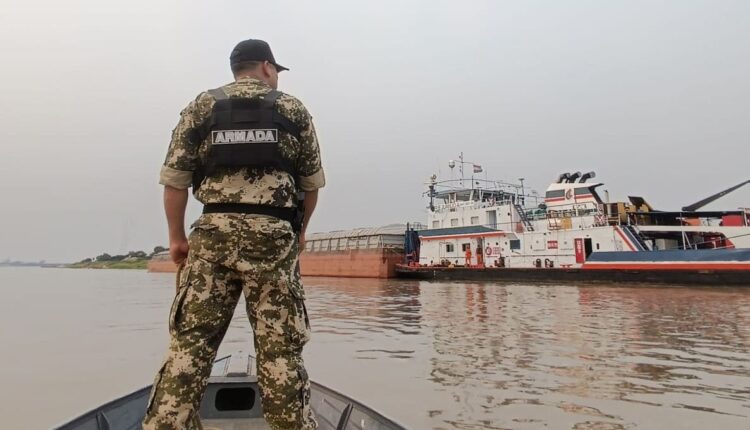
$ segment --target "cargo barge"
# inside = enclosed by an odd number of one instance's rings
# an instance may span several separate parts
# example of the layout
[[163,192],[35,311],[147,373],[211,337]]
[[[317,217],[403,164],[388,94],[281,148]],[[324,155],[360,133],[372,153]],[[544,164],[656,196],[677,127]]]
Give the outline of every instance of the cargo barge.
[[[429,200],[427,228],[408,230],[405,237],[405,262],[396,266],[396,274],[401,277],[427,279],[478,279],[556,281],[606,281],[720,284],[750,284],[750,210],[746,208],[733,211],[700,211],[702,207],[750,182],[746,181],[677,211],[657,211],[641,197],[629,197],[627,201],[610,202],[606,191],[604,197],[598,192],[604,183],[590,182],[595,173],[562,173],[547,189],[542,197],[533,192],[527,194],[522,183],[518,184],[465,177],[440,182],[434,174],[427,183]],[[457,162],[451,161],[448,166],[453,169]],[[467,163],[460,157],[460,167]]]
[[169,254],[169,251],[165,251],[153,255],[151,259],[147,262],[147,271],[155,273],[173,273],[177,271],[177,265],[173,263]]
[[381,227],[352,229],[352,230],[308,234],[306,238],[305,251],[300,254],[300,268],[302,276],[353,277],[380,278],[391,278],[396,276],[395,268],[398,263],[402,263],[404,259],[404,240],[407,226],[402,224],[394,224]]

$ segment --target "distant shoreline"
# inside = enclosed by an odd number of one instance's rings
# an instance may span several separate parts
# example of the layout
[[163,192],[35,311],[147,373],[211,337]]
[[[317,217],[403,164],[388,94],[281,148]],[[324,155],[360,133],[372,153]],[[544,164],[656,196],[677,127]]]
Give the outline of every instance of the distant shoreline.
[[41,263],[19,262],[12,262],[8,263],[4,262],[0,264],[0,268],[16,268],[20,267],[27,268],[31,267],[38,268],[64,268],[68,266],[68,263]]
[[97,261],[84,263],[80,262],[66,265],[67,268],[82,269],[121,269],[142,270],[146,270],[150,259],[131,259],[133,260],[119,261]]
[[149,264],[154,258],[158,259],[163,256],[169,257],[168,249],[164,247],[158,246],[150,253],[143,251],[131,251],[125,254],[119,255],[112,255],[105,253],[92,258],[87,258],[77,262],[65,265],[65,267],[77,269],[81,268],[88,269],[117,269],[140,270],[149,270]]

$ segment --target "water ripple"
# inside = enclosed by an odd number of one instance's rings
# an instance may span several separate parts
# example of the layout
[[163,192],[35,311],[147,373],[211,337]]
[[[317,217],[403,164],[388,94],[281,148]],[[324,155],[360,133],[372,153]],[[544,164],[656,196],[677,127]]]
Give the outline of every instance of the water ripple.
[[[635,288],[543,286],[512,284],[454,283],[319,279],[306,283],[315,335],[324,337],[327,344],[351,345],[350,356],[368,366],[368,362],[391,360],[389,377],[421,384],[423,411],[401,421],[419,423],[415,428],[470,429],[523,429],[527,428],[606,429],[654,428],[652,423],[667,420],[679,428],[705,428],[708,423],[719,428],[745,428],[750,415],[750,291],[731,289],[654,288],[643,286]],[[414,364],[403,369],[403,360]]]

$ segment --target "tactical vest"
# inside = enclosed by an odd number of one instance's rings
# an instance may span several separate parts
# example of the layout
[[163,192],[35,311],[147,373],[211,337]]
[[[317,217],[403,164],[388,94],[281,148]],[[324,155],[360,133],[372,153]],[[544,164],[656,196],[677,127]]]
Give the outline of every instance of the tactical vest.
[[[279,148],[280,130],[288,133],[300,140],[300,129],[289,119],[275,110],[275,102],[283,93],[273,90],[261,98],[231,98],[220,88],[207,91],[216,100],[210,116],[205,123],[194,130],[191,139],[197,145],[210,138],[210,146],[205,165],[198,167],[193,176],[193,193],[197,191],[204,179],[212,176],[225,168],[235,169],[242,168],[265,168],[269,167],[289,173],[299,188],[298,175],[293,163],[282,155]],[[302,195],[298,195],[297,210],[239,203],[225,204],[206,204],[203,213],[232,212],[263,214],[291,221],[297,231],[301,226],[301,206]]]
[[198,189],[204,178],[214,175],[218,168],[262,168],[269,167],[288,172],[297,183],[297,174],[292,162],[283,157],[279,149],[280,131],[286,132],[300,140],[300,129],[289,119],[275,110],[275,102],[282,93],[278,91],[273,90],[261,98],[231,98],[220,88],[207,91],[216,100],[210,116],[205,123],[193,131],[197,134],[192,138],[198,144],[210,137],[210,148],[205,165],[197,168],[193,180],[194,192]]

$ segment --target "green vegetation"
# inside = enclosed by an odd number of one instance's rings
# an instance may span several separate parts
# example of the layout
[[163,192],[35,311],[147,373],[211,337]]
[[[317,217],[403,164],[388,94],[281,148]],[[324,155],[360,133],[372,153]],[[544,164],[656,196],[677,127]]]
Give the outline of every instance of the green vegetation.
[[87,258],[78,262],[66,266],[72,268],[110,269],[134,269],[145,270],[150,259],[156,254],[168,250],[168,249],[157,245],[150,254],[143,251],[132,251],[126,254],[120,255],[112,255],[105,253],[93,258]]
[[146,270],[149,259],[134,259],[136,260],[100,262],[92,261],[87,263],[79,262],[68,265],[67,267],[72,268],[108,269],[135,269]]

